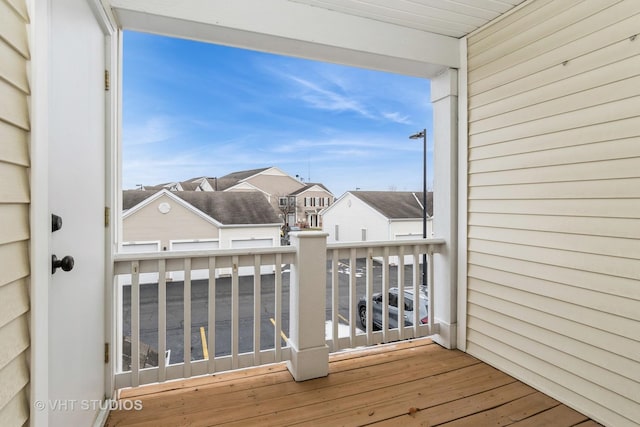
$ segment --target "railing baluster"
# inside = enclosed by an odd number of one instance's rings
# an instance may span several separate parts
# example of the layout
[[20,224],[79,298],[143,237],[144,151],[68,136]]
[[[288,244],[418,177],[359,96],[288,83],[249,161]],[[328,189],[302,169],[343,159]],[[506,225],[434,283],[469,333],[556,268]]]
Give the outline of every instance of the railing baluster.
[[274,291],[275,305],[274,309],[275,325],[274,339],[275,361],[281,361],[282,357],[280,333],[282,329],[282,276],[282,256],[278,253],[275,257],[275,287]]
[[133,261],[131,267],[132,276],[131,291],[131,363],[132,385],[133,387],[137,387],[140,383],[139,373],[140,369],[140,312],[140,282],[139,261]]
[[331,269],[332,303],[332,314],[331,318],[332,326],[332,351],[336,352],[340,349],[339,336],[339,273],[338,271],[339,267],[338,250],[333,250],[331,253]]
[[239,268],[238,264],[239,260],[238,256],[232,256],[232,272],[231,289],[232,299],[231,322],[231,346],[232,366],[233,370],[238,368],[239,340]]
[[253,335],[254,341],[253,347],[254,351],[254,365],[258,365],[261,364],[260,349],[261,343],[260,339],[261,337],[260,333],[261,327],[261,256],[258,254],[254,256],[254,305],[253,309],[254,325]]
[[164,382],[166,379],[166,364],[165,360],[166,346],[166,260],[162,259],[158,261],[158,272],[159,276],[158,287],[158,378],[159,382]]
[[184,347],[183,351],[184,355],[184,360],[183,373],[186,379],[191,376],[191,272],[191,259],[187,257],[184,261],[184,290],[183,294],[184,308],[184,317],[183,321],[184,327]]
[[372,315],[373,305],[372,301],[373,293],[373,283],[374,279],[373,274],[373,248],[368,248],[366,263],[366,325],[367,341],[367,345],[373,345],[373,313]]
[[356,282],[356,248],[350,248],[349,265],[350,270],[349,279],[349,328],[350,346],[355,347],[356,331],[356,321],[357,317],[356,313],[357,309]]
[[216,319],[215,315],[216,303],[216,258],[212,256],[208,258],[209,271],[208,294],[208,352],[209,356],[208,363],[208,373],[215,373],[215,341]]
[[433,317],[434,309],[434,284],[433,251],[433,247],[429,244],[428,251],[428,316],[429,334],[434,334],[434,315]]
[[383,341],[387,342],[389,338],[388,336],[389,324],[389,255],[389,248],[384,246],[383,251],[383,259],[382,290],[382,305],[383,303],[382,312],[382,325]]
[[404,339],[404,281],[405,277],[404,270],[404,246],[400,246],[398,249],[398,261],[397,266],[398,288],[397,313],[398,319],[397,319],[399,339],[401,340]]
[[[421,258],[419,255],[419,246],[415,244],[413,252],[413,271],[414,275],[413,280],[413,291],[414,295],[419,295],[420,286],[419,285],[422,277],[421,272],[420,260]],[[419,336],[418,330],[419,324],[419,298],[414,298],[413,325],[413,334],[415,338]]]

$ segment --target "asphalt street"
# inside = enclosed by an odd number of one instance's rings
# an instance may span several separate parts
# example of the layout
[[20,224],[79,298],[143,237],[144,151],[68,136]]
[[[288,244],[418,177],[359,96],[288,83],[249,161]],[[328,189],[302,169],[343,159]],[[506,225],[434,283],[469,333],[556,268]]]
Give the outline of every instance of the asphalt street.
[[[191,360],[202,360],[205,346],[211,355],[214,351],[216,356],[229,355],[231,347],[231,277],[221,277],[215,281],[216,303],[215,346],[202,340],[202,333],[206,338],[208,330],[208,298],[209,288],[207,280],[193,280],[191,286]],[[274,296],[275,278],[273,274],[261,275],[261,297],[260,342],[261,350],[273,348],[276,335],[281,341],[281,345],[285,345],[284,337],[288,337],[289,323],[289,272],[283,274],[281,332],[276,333],[274,326],[275,314],[275,301]],[[183,297],[184,283],[181,281],[167,282],[166,336],[167,340],[167,349],[171,350],[170,363],[181,363],[184,357],[184,310]],[[140,341],[154,349],[158,348],[158,284],[143,284],[140,288]],[[253,352],[253,276],[241,276],[239,280],[239,353]],[[344,260],[339,266],[339,309],[341,324],[348,324],[350,302],[348,289],[349,273],[348,260]],[[123,337],[131,336],[131,286],[123,286]],[[365,259],[358,259],[356,267],[356,301],[365,294]],[[326,303],[327,311],[327,320],[331,320],[331,268],[328,263]],[[374,262],[374,292],[379,292],[382,285],[382,266]],[[390,267],[389,276],[391,287],[398,285],[397,267]],[[405,266],[405,286],[410,286],[412,282],[412,266]]]

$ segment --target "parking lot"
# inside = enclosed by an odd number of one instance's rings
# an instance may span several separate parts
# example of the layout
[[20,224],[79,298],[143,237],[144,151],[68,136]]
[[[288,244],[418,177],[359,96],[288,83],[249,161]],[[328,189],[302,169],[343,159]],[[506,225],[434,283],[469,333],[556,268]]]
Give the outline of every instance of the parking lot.
[[[215,282],[216,301],[215,314],[215,343],[206,342],[208,330],[208,298],[209,288],[207,280],[193,280],[191,286],[191,360],[202,360],[205,352],[219,356],[231,354],[231,277],[220,277]],[[283,271],[281,331],[275,331],[275,274],[261,275],[260,346],[262,350],[273,348],[276,333],[284,346],[289,329],[289,274],[286,266]],[[167,348],[170,352],[170,363],[181,363],[184,356],[184,308],[183,299],[184,283],[180,281],[167,282],[166,323]],[[158,349],[158,284],[141,284],[140,289],[140,342],[152,349]],[[253,306],[253,276],[240,276],[239,281],[239,353],[253,351],[253,328],[254,323]],[[348,325],[350,303],[348,288],[350,269],[347,259],[339,262],[339,316],[341,325]],[[131,336],[131,301],[130,286],[123,286],[123,337]],[[365,294],[366,279],[365,259],[358,259],[356,265],[356,301]],[[328,262],[327,272],[326,315],[327,322],[331,320],[331,267]],[[374,281],[374,292],[380,292],[382,284],[382,265],[374,263],[373,273]],[[397,286],[398,280],[397,268],[393,266],[389,270],[390,287]],[[405,287],[412,284],[413,266],[405,266]],[[356,327],[361,327],[357,321]]]

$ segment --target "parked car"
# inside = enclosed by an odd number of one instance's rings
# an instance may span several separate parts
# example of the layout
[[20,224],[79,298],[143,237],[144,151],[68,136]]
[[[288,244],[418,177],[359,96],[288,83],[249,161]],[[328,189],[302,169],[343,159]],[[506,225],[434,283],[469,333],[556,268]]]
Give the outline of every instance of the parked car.
[[[390,329],[398,328],[398,300],[399,288],[390,288],[388,298],[389,305],[388,314],[388,324]],[[404,326],[413,326],[414,310],[415,304],[414,291],[412,288],[404,288]],[[373,327],[374,330],[382,328],[383,293],[377,293],[373,295],[371,303]],[[424,324],[428,323],[428,297],[425,289],[422,286],[419,292],[419,302],[418,306],[420,323]],[[358,303],[358,312],[361,326],[365,331],[367,327],[366,322],[367,315],[366,310],[366,297],[363,296]]]

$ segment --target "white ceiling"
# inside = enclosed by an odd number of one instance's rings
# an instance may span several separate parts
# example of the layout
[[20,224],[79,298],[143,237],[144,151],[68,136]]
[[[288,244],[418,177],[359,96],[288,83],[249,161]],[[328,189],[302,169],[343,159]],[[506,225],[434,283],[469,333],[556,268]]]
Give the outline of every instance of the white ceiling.
[[294,2],[331,10],[337,12],[370,19],[428,32],[459,38],[466,35],[513,8],[525,0],[288,0]]
[[93,0],[100,2],[119,28],[167,35],[311,59],[430,78],[449,68],[460,68],[460,39],[526,0],[179,0]]

